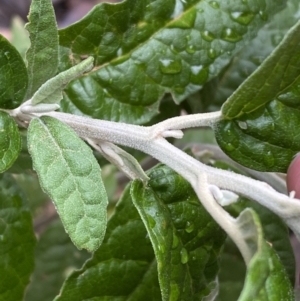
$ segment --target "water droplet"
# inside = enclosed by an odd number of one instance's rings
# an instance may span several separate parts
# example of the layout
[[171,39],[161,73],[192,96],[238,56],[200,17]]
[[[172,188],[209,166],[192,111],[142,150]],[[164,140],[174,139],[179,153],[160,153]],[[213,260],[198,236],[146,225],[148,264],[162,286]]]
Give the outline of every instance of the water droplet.
[[147,218],[150,228],[154,228],[156,224],[156,222],[152,216],[148,215],[147,214]]
[[172,43],[170,46],[171,51],[175,54],[178,54],[179,52]]
[[164,244],[159,244],[158,247],[159,251],[164,254],[166,250],[166,248]]
[[236,42],[242,39],[242,38],[237,32],[230,28],[227,28],[223,30],[221,37],[224,40],[230,42]]
[[184,248],[182,248],[181,252],[180,250],[181,262],[182,264],[186,264],[187,263],[189,259],[187,250]]
[[211,48],[208,50],[208,54],[209,58],[214,59],[217,57],[217,52],[212,48]]
[[226,151],[227,150],[229,152],[233,151],[235,148],[235,146],[231,143],[226,143],[224,147]]
[[238,121],[238,125],[241,129],[245,129],[245,131],[248,127],[247,122],[243,121]]
[[188,45],[186,48],[186,52],[190,54],[196,53],[195,52],[196,50],[194,46],[192,45]]
[[182,69],[182,65],[180,60],[164,59],[160,59],[159,62],[159,67],[161,72],[165,74],[175,74],[180,73]]
[[194,84],[200,85],[206,82],[208,78],[209,73],[207,68],[205,68],[201,65],[197,65],[199,66],[191,66],[191,70],[190,81]]
[[179,238],[174,234],[173,234],[172,249],[176,249],[178,246],[179,242]]
[[10,59],[10,52],[6,51],[4,54],[7,59]]
[[264,11],[259,11],[259,15],[263,21],[267,21],[268,19],[268,14]]
[[197,257],[196,259],[196,256],[192,256],[192,260],[195,261],[196,261]]
[[214,1],[210,1],[209,3],[211,7],[216,8],[214,9],[218,9],[220,6],[218,2]]
[[113,80],[111,77],[108,82],[110,84],[112,84]]
[[187,35],[186,38],[187,41],[190,41],[191,40],[191,36],[189,35]]
[[275,160],[275,159],[271,151],[266,152],[263,156],[263,160],[264,164],[268,167],[270,167],[274,166]]
[[193,210],[191,211],[192,215],[195,215],[197,213],[195,212],[197,211]]
[[187,222],[186,224],[185,231],[188,233],[190,233],[194,231],[194,224],[190,222]]
[[235,11],[237,12],[232,12],[230,15],[231,19],[241,24],[242,25],[247,25],[253,20],[254,16],[255,15],[251,12],[245,12]]
[[117,56],[121,56],[123,53],[122,47],[121,49],[120,47],[117,51]]
[[215,38],[214,34],[207,30],[203,31],[201,31],[201,37],[205,40],[209,42],[213,41]]

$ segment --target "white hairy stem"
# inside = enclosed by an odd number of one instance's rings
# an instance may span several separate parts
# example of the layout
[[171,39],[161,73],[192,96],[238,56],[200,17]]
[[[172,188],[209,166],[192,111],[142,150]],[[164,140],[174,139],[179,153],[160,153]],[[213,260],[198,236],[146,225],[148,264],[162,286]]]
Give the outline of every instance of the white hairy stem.
[[[228,190],[256,201],[266,207],[285,220],[289,227],[298,235],[300,234],[300,223],[298,222],[300,215],[300,202],[276,191],[266,183],[249,178],[232,172],[211,167],[204,164],[193,158],[166,141],[164,132],[167,132],[167,137],[173,130],[174,133],[183,128],[202,126],[211,126],[222,117],[220,112],[183,116],[172,118],[157,124],[150,127],[146,127],[121,123],[93,119],[59,112],[52,112],[45,115],[54,117],[69,125],[84,139],[93,139],[105,141],[130,147],[146,153],[172,168],[190,182],[197,194],[201,188],[201,184],[199,180],[200,175],[206,174],[208,184],[212,184],[217,186],[221,189]],[[225,215],[220,213],[222,209],[215,201],[213,206],[208,199],[200,199],[205,207],[226,232],[231,236],[230,231],[223,220]],[[43,114],[33,114],[25,116],[19,112],[18,118],[30,119]]]

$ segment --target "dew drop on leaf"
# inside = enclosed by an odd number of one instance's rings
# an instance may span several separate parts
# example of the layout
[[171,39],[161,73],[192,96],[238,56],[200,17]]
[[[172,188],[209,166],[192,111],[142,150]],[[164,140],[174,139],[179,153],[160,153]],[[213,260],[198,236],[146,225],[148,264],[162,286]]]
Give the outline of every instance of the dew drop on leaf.
[[216,51],[212,48],[211,47],[208,51],[208,54],[209,58],[214,59],[218,56],[217,55]]
[[197,66],[191,66],[191,70],[190,81],[194,84],[200,85],[206,82],[207,79],[209,74],[207,73],[209,73],[207,68],[203,68],[203,66],[201,65]]
[[185,231],[188,233],[190,233],[194,231],[194,224],[190,222],[187,222],[186,224]]
[[214,1],[210,1],[209,3],[211,7],[216,8],[214,9],[218,9],[220,7],[218,2]]
[[181,262],[182,264],[186,264],[188,262],[189,258],[187,250],[184,248],[182,248],[180,252],[181,260]]
[[201,31],[201,37],[206,41],[210,42],[214,40],[215,38],[214,34],[207,30],[203,31]]
[[192,45],[188,45],[186,49],[186,52],[190,54],[196,53],[195,52],[196,50],[194,46]]
[[230,28],[225,28],[222,33],[221,38],[226,41],[231,42],[236,42],[242,39],[242,36],[241,36],[234,30]]
[[235,148],[235,146],[231,143],[226,143],[224,147],[225,147],[225,149],[229,152],[233,151]]
[[275,159],[271,151],[266,152],[263,156],[263,160],[264,164],[268,167],[270,167],[274,166],[275,160]]
[[152,216],[151,215],[147,215],[147,218],[150,228],[154,228],[156,224],[156,222]]
[[230,16],[232,20],[237,22],[242,25],[247,25],[253,20],[254,16],[255,15],[251,12],[244,12],[236,11],[231,13]]
[[182,68],[182,64],[180,60],[164,59],[160,59],[159,62],[159,67],[161,72],[165,74],[176,74],[181,72]]
[[267,21],[268,19],[268,14],[267,13],[263,11],[259,11],[259,15],[263,21]]

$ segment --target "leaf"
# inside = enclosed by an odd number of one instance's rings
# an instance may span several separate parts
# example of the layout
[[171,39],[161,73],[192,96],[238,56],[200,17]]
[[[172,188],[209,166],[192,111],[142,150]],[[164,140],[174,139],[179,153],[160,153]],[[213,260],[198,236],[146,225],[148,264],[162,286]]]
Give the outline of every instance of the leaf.
[[0,188],[0,272],[1,276],[0,287],[0,301],[22,301],[26,286],[29,282],[30,275],[34,267],[34,257],[35,237],[32,225],[32,221],[30,213],[24,201],[24,196],[10,175],[6,174],[1,175]]
[[41,103],[52,104],[59,103],[63,97],[62,91],[69,82],[74,79],[83,74],[84,72],[89,71],[93,68],[93,61],[94,61],[93,57],[89,57],[77,65],[65,71],[60,73],[43,84],[33,96],[31,102],[33,104],[37,104]]
[[79,252],[75,247],[66,234],[60,221],[57,220],[51,224],[41,235],[36,247],[35,256],[35,270],[32,276],[30,285],[27,289],[25,297],[25,301],[52,301],[54,297],[58,294],[61,286],[66,277],[74,270],[80,268],[83,263],[89,258],[89,254],[85,251]]
[[219,256],[226,236],[223,231],[203,208],[190,184],[168,167],[160,165],[150,172],[150,180],[147,188],[139,181],[133,181],[131,192],[134,204],[137,208],[146,227],[153,246],[158,265],[158,275],[162,293],[162,300],[200,300],[209,294],[213,289],[219,268]]
[[246,208],[250,208],[254,209],[256,213],[259,217],[264,233],[264,237],[268,243],[272,245],[272,247],[279,257],[280,261],[284,266],[291,283],[291,284],[295,284],[295,268],[296,264],[294,255],[290,240],[288,228],[282,220],[268,209],[255,202],[240,198],[239,201],[231,205],[226,208],[230,213],[231,215],[236,216],[243,210]]
[[246,271],[245,264],[242,257],[237,248],[231,240],[227,239],[223,251],[221,255],[220,267],[220,271],[218,275],[219,283],[219,293],[215,301],[224,301],[237,300],[243,288]]
[[55,15],[51,0],[32,0],[28,17],[29,21],[25,27],[29,33],[31,45],[26,54],[26,58],[28,65],[29,84],[26,96],[28,100],[40,86],[56,74],[58,65],[58,35]]
[[300,37],[300,22],[297,22],[295,26],[289,31],[285,38],[275,50],[264,62],[258,70],[246,81],[240,87],[224,104],[222,108],[222,114],[228,119],[233,119],[256,110],[275,98],[277,94],[289,86],[299,74],[300,70],[299,54],[300,46],[298,42]]
[[25,58],[25,54],[27,50],[30,46],[30,40],[27,32],[24,27],[24,21],[19,16],[15,16],[12,18],[11,33],[11,41],[12,45],[16,48],[22,57],[23,58]]
[[[286,33],[297,21],[300,10],[299,1],[297,0],[287,0],[287,7],[274,16],[269,23],[258,32],[258,35],[231,60],[230,64],[225,67],[217,78],[206,84],[200,92],[194,96],[190,97],[188,101],[193,113],[199,113],[205,111],[212,111],[219,110],[221,106],[242,83],[242,82],[254,72],[281,41]],[[199,102],[199,97],[201,97],[201,102]]]
[[250,1],[244,3],[238,0],[229,1],[209,1],[193,0],[185,1],[163,0],[134,0],[112,5],[104,3],[97,6],[83,19],[70,27],[60,31],[60,45],[61,63],[60,68],[64,70],[77,62],[86,55],[94,55],[97,68],[87,76],[74,81],[66,88],[62,109],[66,112],[88,115],[95,118],[139,124],[146,123],[158,113],[159,100],[169,91],[178,104],[189,95],[199,90],[206,81],[216,76],[236,52],[257,34],[258,29],[267,21],[268,17],[283,8],[286,1],[282,0]]
[[21,138],[19,130],[17,125],[13,118],[6,112],[0,111],[0,146],[1,144],[0,153],[0,172],[4,172],[6,170],[11,167],[17,158],[21,150]]
[[0,107],[6,109],[13,109],[19,106],[23,100],[27,89],[28,77],[26,67],[22,58],[18,51],[0,34],[0,80],[1,84],[0,89]]
[[298,133],[296,130],[300,125],[299,108],[300,110],[300,92],[298,87],[300,78],[295,80],[300,72],[300,62],[299,58],[300,46],[298,42],[300,37],[300,21],[289,32],[286,37],[274,52],[267,59],[239,88],[224,104],[223,109],[224,118],[232,120],[221,120],[215,127],[216,138],[221,148],[233,159],[239,163],[256,170],[286,172],[288,166],[292,158],[300,150],[300,140],[296,138]]
[[266,300],[279,301],[283,300],[288,301],[294,301],[294,296],[293,289],[284,269],[272,247],[262,240],[259,250],[250,263],[248,267],[247,274],[244,287],[238,301],[264,301]]
[[67,233],[69,234],[72,241],[79,249],[84,248],[91,252],[96,250],[100,245],[103,239],[106,228],[106,219],[107,196],[102,181],[100,168],[89,147],[78,137],[74,131],[64,124],[53,118],[44,116],[39,119],[33,119],[30,124],[28,130],[28,148],[33,160],[33,166],[38,174],[41,186],[53,201],[61,218]]
[[85,263],[82,269],[78,271],[74,271],[65,282],[59,294],[55,300],[60,301],[104,300],[127,301],[138,301],[142,300],[157,301],[161,300],[161,298],[157,276],[157,268],[153,251],[148,235],[137,211],[133,205],[130,195],[130,186],[127,186],[115,210],[114,214],[108,222],[106,235],[101,246],[93,255],[92,259]]

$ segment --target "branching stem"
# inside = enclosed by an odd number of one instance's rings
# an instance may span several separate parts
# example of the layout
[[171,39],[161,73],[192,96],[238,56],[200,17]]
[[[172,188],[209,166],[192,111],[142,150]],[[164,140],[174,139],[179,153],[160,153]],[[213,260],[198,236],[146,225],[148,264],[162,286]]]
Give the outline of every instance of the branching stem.
[[[164,137],[169,136],[180,136],[180,130],[186,128],[204,126],[211,126],[221,118],[221,112],[182,116],[169,119],[150,127],[146,127],[101,120],[97,120],[80,116],[57,112],[50,112],[45,115],[54,117],[67,124],[76,131],[78,135],[86,139],[100,140],[121,145],[130,147],[146,153],[172,168],[190,182],[199,197],[203,194],[200,178],[205,176],[208,184],[212,184],[217,186],[221,189],[228,190],[258,202],[271,210],[276,214],[285,220],[289,227],[296,233],[300,233],[300,223],[298,222],[300,214],[300,202],[276,191],[270,186],[264,182],[258,181],[232,172],[211,167],[200,162],[166,141]],[[212,196],[207,198],[201,198],[201,202],[208,211],[230,236],[234,235],[226,211],[216,202],[211,202]],[[22,111],[16,109],[10,113],[22,122],[44,114],[35,113],[30,115],[22,113]],[[232,240],[236,240],[233,236]]]

